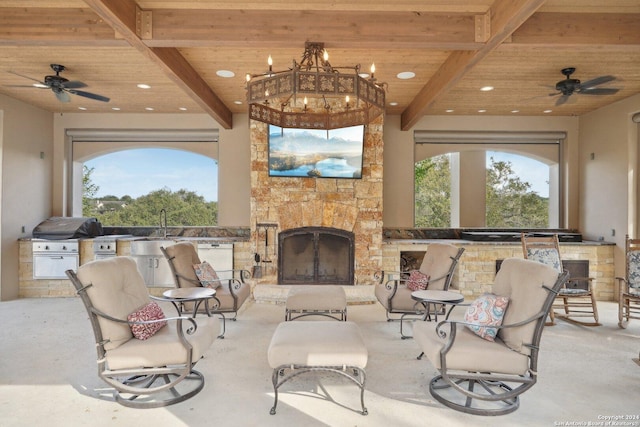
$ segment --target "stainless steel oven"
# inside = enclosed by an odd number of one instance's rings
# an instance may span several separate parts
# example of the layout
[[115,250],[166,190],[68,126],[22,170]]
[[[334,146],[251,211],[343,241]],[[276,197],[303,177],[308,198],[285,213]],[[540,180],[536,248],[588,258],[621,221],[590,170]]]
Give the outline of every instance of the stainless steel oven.
[[33,279],[67,279],[65,272],[67,269],[77,270],[79,265],[79,243],[77,239],[56,240],[38,239],[33,239],[32,243],[33,257]]

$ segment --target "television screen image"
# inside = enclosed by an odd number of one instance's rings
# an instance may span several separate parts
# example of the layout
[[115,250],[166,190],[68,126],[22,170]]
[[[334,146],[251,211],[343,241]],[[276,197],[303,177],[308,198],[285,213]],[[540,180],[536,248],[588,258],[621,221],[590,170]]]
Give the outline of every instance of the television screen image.
[[345,178],[360,179],[362,175],[364,133],[364,125],[328,130],[282,128],[274,125],[269,125],[269,176],[290,177]]

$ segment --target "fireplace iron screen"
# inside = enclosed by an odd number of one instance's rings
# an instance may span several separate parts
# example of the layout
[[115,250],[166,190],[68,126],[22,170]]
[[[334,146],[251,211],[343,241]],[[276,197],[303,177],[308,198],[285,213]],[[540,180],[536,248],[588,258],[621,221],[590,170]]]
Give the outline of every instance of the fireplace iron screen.
[[343,230],[326,227],[304,227],[282,231],[278,237],[279,252],[278,265],[278,284],[309,284],[354,285],[354,259],[355,253],[353,233]]

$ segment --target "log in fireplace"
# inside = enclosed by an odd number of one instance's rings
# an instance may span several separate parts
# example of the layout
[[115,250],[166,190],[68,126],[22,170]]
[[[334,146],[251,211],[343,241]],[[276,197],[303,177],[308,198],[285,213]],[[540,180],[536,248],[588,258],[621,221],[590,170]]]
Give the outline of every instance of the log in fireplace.
[[301,284],[336,285],[354,285],[354,261],[355,257],[354,234],[348,231],[329,227],[302,227],[281,231],[278,236],[278,283],[285,285]]

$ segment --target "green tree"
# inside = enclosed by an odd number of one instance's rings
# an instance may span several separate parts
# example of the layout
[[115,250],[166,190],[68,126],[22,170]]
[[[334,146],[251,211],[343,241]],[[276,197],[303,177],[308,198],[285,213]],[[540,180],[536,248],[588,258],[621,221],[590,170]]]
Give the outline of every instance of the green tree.
[[[496,161],[492,157],[487,171],[486,186],[486,226],[494,228],[543,228],[548,227],[548,199],[541,197],[531,190],[531,184],[523,181],[516,175],[510,162]],[[426,228],[443,228],[450,227],[451,209],[451,180],[449,155],[442,155],[417,162],[415,166],[415,226]]]
[[88,168],[85,164],[83,167],[83,178],[82,211],[84,216],[91,217],[95,216],[97,212],[96,206],[94,198],[100,187],[91,181],[91,175],[94,171],[94,168]]
[[451,226],[450,217],[451,219],[451,184],[451,179],[449,155],[441,155],[417,162],[415,166],[415,226],[427,228],[445,228]]
[[183,189],[173,192],[167,188],[153,191],[132,201],[121,209],[112,211],[107,211],[97,217],[103,225],[112,226],[160,226],[160,211],[165,208],[167,212],[167,225],[172,226],[181,226],[190,225],[209,226],[217,224],[218,207],[216,202],[208,202],[202,197],[193,192]]
[[497,228],[521,228],[525,227],[538,228],[548,227],[549,220],[548,215],[548,199],[541,197],[531,190],[531,184],[523,181],[514,173],[511,162],[497,161],[490,157],[490,166],[487,170],[486,213],[486,226]]

